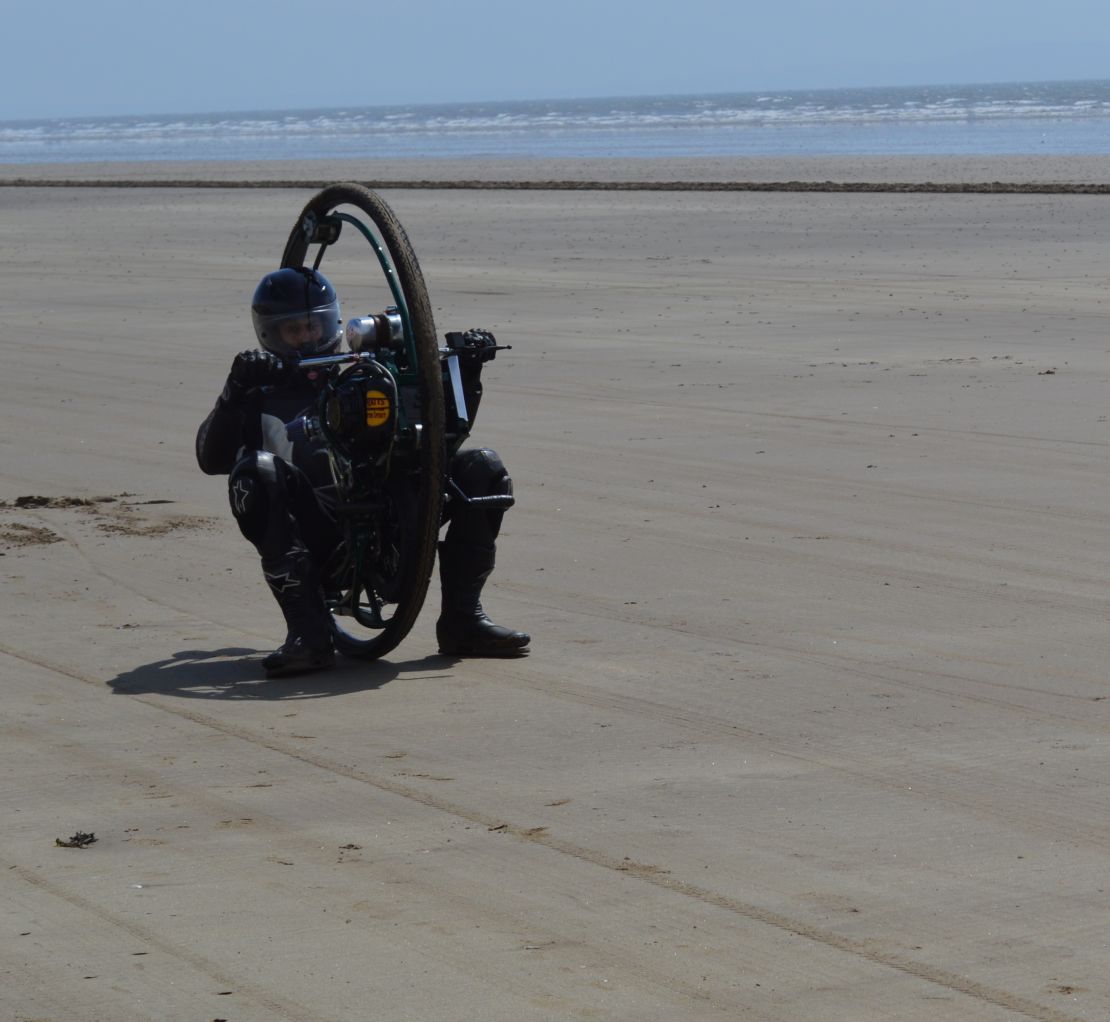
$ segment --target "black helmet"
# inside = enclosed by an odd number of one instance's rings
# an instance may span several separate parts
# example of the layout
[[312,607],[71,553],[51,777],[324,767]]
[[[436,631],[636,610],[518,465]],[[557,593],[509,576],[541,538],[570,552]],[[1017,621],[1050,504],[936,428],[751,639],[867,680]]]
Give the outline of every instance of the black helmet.
[[263,348],[281,357],[309,357],[329,353],[337,347],[342,335],[339,303],[335,290],[322,273],[309,268],[282,268],[267,274],[258,285],[252,299],[252,318],[257,338]]

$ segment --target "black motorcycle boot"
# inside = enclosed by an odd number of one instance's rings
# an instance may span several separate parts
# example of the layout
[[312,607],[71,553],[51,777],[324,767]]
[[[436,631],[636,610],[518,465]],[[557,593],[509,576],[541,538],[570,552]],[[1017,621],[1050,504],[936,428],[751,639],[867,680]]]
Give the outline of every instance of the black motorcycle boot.
[[309,553],[302,549],[295,549],[280,558],[262,561],[264,575],[277,601],[287,625],[287,638],[280,648],[267,656],[262,662],[267,675],[273,677],[312,672],[331,668],[335,665],[330,615],[324,603],[317,571]]
[[530,635],[496,624],[487,617],[480,602],[481,592],[494,567],[495,548],[440,543],[439,548],[440,577],[442,596],[441,614],[435,626],[440,654],[464,657],[508,658],[527,655]]

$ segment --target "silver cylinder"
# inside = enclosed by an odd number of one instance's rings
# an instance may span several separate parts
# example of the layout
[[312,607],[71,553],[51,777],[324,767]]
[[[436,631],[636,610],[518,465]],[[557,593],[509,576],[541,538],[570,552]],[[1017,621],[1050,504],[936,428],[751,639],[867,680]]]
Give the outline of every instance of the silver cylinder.
[[371,316],[353,318],[346,323],[345,335],[348,346],[352,351],[359,352],[376,350],[384,347],[395,348],[401,345],[404,336],[402,319],[399,310],[395,307],[389,307],[382,313]]

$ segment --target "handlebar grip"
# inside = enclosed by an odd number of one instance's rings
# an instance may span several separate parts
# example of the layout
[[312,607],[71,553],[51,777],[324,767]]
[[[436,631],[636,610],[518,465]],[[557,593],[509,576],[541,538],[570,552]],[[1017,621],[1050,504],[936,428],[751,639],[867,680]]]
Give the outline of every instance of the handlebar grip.
[[299,441],[316,441],[322,439],[323,434],[319,422],[314,416],[303,415],[285,424],[285,432],[288,440],[295,443]]

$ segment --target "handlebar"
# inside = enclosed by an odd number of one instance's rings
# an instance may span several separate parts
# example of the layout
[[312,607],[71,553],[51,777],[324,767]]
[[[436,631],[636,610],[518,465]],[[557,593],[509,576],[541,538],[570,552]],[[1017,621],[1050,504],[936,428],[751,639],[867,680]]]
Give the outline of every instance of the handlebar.
[[465,349],[446,347],[442,347],[438,348],[441,359],[454,355],[462,357],[475,357],[484,352],[494,352],[504,350],[511,350],[513,346],[496,344],[482,349]]
[[372,356],[367,353],[348,352],[335,355],[320,356],[301,359],[291,364],[294,369],[319,367],[320,366],[359,362],[371,360]]
[[[345,352],[339,354],[311,357],[289,362],[293,369],[314,368],[333,365],[350,364],[375,360],[373,353],[363,352]],[[463,350],[440,346],[438,350],[441,360],[452,356],[473,357],[477,352],[470,350]],[[482,350],[489,352],[512,349],[512,345],[493,345]]]

